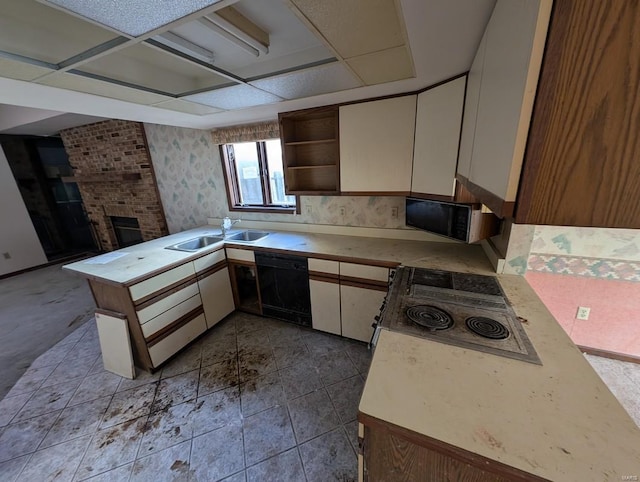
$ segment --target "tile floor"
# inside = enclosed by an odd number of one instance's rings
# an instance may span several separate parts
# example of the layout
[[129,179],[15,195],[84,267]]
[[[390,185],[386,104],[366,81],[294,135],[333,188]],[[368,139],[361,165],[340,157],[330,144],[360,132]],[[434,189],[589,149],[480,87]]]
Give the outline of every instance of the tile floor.
[[143,373],[132,381],[103,370],[95,321],[85,324],[38,358],[0,403],[0,481],[46,481],[44,480],[141,481],[348,481],[357,479],[357,406],[370,360],[367,345],[282,322],[235,312],[152,375]]

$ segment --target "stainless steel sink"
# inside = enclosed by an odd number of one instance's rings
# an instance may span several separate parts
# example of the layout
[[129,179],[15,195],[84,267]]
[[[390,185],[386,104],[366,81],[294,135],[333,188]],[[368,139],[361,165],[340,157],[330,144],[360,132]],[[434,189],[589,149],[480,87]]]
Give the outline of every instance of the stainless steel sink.
[[239,241],[252,242],[256,241],[265,237],[270,233],[261,231],[246,230],[232,235],[229,235],[224,239],[234,241]]
[[208,247],[219,242],[223,241],[223,238],[218,236],[202,236],[166,247],[166,249],[170,249],[189,252],[195,252]]

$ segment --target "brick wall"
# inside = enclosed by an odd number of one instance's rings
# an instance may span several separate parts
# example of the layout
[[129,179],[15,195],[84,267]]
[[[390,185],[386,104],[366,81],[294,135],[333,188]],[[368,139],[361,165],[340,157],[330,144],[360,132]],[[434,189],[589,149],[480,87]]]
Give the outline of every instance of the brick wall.
[[[89,219],[94,225],[103,249],[108,251],[119,248],[110,220],[110,216],[120,216],[137,218],[144,241],[154,239],[168,234],[166,221],[156,186],[155,178],[142,123],[119,120],[110,120],[65,130],[60,133],[78,184]],[[140,180],[123,179],[123,175],[140,174]]]

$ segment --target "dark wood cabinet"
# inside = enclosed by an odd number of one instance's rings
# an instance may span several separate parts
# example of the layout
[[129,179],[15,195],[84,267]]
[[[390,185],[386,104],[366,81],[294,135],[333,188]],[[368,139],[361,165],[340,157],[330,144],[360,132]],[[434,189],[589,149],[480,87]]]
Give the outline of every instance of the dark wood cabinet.
[[589,2],[581,0],[555,0],[554,5],[521,178],[515,217],[517,223],[624,228],[640,228],[640,95],[640,43],[637,38],[640,27],[640,3],[620,0]]
[[280,133],[285,171],[285,190],[287,194],[335,194],[340,192],[339,169],[339,147],[338,106],[329,106],[320,108],[284,113],[279,114]]

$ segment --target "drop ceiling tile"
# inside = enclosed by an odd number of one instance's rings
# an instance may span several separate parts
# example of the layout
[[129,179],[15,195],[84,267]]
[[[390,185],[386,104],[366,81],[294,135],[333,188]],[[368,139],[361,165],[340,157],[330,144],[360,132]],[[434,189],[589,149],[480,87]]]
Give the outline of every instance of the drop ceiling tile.
[[193,63],[146,44],[138,44],[104,56],[82,65],[80,70],[105,77],[175,95],[228,84],[229,80],[204,67]]
[[287,99],[294,99],[351,89],[362,85],[349,71],[344,65],[336,62],[314,68],[250,82],[253,86]]
[[200,104],[179,99],[168,100],[154,105],[155,107],[177,111],[197,115],[204,115],[222,112],[224,110]]
[[411,56],[404,46],[357,57],[347,60],[348,64],[365,83],[367,85],[372,85],[415,77]]
[[37,82],[44,85],[82,92],[144,105],[149,105],[170,99],[166,96],[161,95],[115,84],[70,73],[57,73],[57,74]]
[[2,0],[0,14],[0,49],[12,53],[51,63],[58,63],[117,37],[116,34],[55,9],[32,0]]
[[3,77],[26,81],[31,81],[45,74],[54,71],[47,68],[18,61],[2,58],[0,56],[0,75]]
[[154,0],[105,0],[97,1],[75,0],[45,0],[49,3],[56,5],[118,31],[136,37],[165,25],[185,16],[214,4],[221,0],[182,0],[178,1]]
[[321,1],[313,0],[292,0],[292,2],[338,53],[345,59],[402,45],[405,43],[404,32],[404,22],[395,0],[325,0]]
[[260,105],[275,103],[283,100],[279,97],[248,85],[240,84],[234,86],[222,88],[215,90],[192,95],[185,97],[184,99],[222,109],[229,110],[240,109]]

